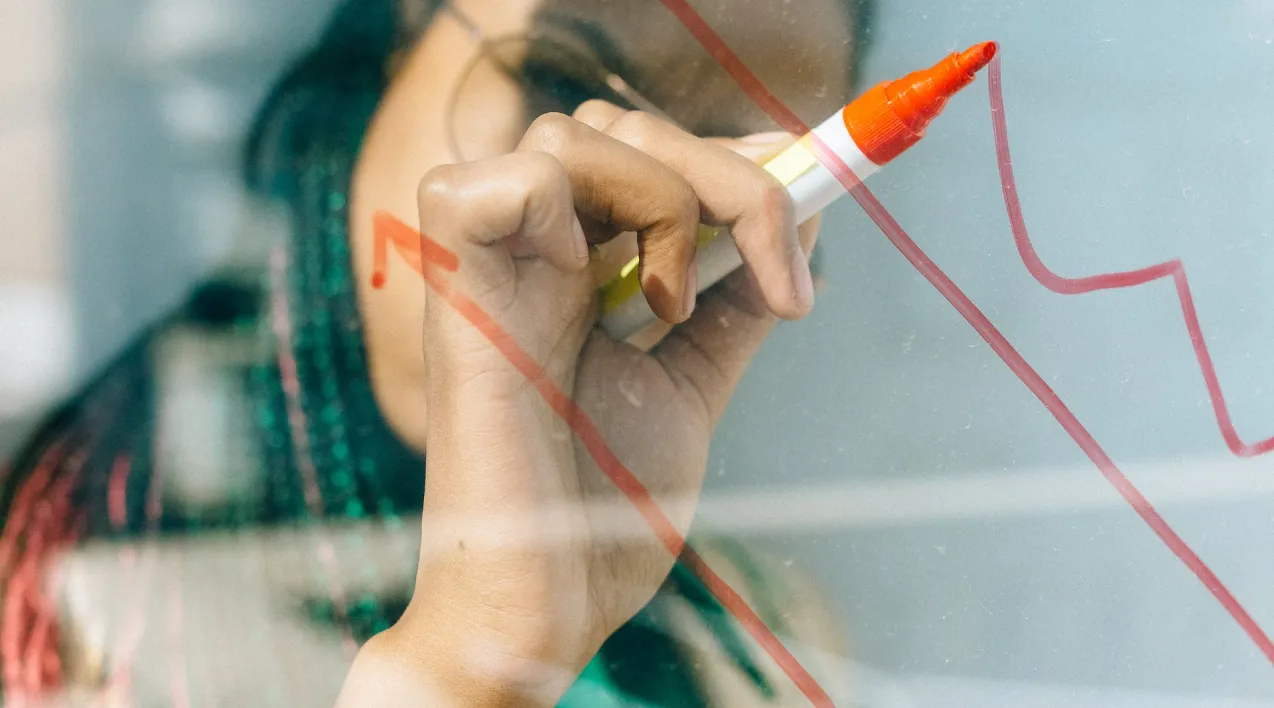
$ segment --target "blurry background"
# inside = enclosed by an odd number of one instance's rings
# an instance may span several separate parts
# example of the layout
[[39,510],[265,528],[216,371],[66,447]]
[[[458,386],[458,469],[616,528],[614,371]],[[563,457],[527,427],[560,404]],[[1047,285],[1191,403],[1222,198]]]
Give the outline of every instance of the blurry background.
[[[764,351],[717,435],[700,529],[719,528],[776,547],[824,580],[849,630],[871,706],[1217,706],[1274,704],[1274,670],[1205,589],[1128,508],[1048,414],[945,301],[903,260],[849,199],[841,201],[824,224],[824,268],[829,284],[812,319],[784,327]],[[325,19],[332,0],[65,0],[30,3],[2,0],[0,15],[0,451],[7,451],[41,408],[95,368],[212,269],[251,252],[250,213],[235,173],[242,130],[268,84]],[[898,76],[981,39],[1001,41],[1009,128],[1024,209],[1041,257],[1054,271],[1073,276],[1140,267],[1178,256],[1185,260],[1207,341],[1240,436],[1249,441],[1274,434],[1274,246],[1274,137],[1267,127],[1274,108],[1274,2],[1048,2],[880,0],[864,85]],[[1274,459],[1234,459],[1221,440],[1170,283],[1068,298],[1050,293],[1028,276],[1014,250],[998,186],[984,78],[955,99],[923,143],[869,183],[906,229],[1007,335],[1167,518],[1266,628],[1274,621]]]
[[7,451],[36,410],[102,365],[143,326],[178,303],[199,277],[252,249],[243,223],[250,210],[241,186],[238,167],[246,124],[281,69],[314,39],[335,0],[226,0],[214,3],[186,0],[51,0],[34,3],[0,1],[0,267],[0,451]]

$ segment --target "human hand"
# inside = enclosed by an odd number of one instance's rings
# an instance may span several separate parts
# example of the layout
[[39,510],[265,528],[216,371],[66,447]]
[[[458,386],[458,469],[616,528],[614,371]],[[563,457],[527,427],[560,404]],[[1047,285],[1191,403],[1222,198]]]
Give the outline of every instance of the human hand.
[[[817,224],[797,230],[787,190],[741,153],[764,151],[754,142],[702,140],[647,115],[592,101],[571,116],[547,115],[536,121],[514,153],[493,159],[432,169],[421,181],[419,201],[421,231],[458,255],[460,269],[447,276],[447,287],[473,301],[543,369],[542,376],[576,403],[682,536],[688,530],[702,482],[712,432],[749,361],[778,317],[800,318],[814,305],[807,259]],[[676,559],[530,381],[476,328],[437,292],[430,292],[424,305],[424,440],[429,460],[421,557],[414,598],[402,620],[379,640],[376,649],[414,658],[433,678],[461,676],[468,703],[480,703],[473,692],[553,703],[608,636],[651,599]],[[608,242],[625,231],[638,234],[643,292],[661,318],[679,324],[650,352],[609,339],[596,325],[595,273],[590,272],[589,245]],[[747,266],[695,301],[694,242],[700,222],[729,227]]]

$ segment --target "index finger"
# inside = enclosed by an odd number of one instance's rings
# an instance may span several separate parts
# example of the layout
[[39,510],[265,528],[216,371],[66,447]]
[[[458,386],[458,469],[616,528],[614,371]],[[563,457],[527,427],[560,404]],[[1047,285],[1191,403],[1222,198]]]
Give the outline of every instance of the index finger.
[[796,227],[794,205],[785,187],[758,164],[719,143],[697,137],[648,114],[633,111],[621,115],[609,122],[605,130],[607,134],[653,156],[681,175],[695,191],[704,222],[711,225],[728,226],[745,264],[754,275],[769,309],[781,317],[794,320],[807,314],[814,305],[813,284],[806,257],[800,246]]
[[642,289],[656,314],[669,322],[682,322],[692,313],[696,286],[692,262],[700,218],[700,201],[691,185],[671,167],[646,153],[561,114],[546,114],[537,119],[518,146],[519,151],[541,151],[553,155],[565,168],[572,187],[576,208],[582,213],[625,231],[637,231],[642,258],[639,273]]

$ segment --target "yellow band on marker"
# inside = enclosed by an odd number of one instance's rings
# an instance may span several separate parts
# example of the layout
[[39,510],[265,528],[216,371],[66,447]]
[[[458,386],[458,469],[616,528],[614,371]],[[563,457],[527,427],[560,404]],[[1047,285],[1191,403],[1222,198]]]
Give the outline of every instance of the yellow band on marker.
[[813,151],[809,147],[810,139],[807,135],[764,164],[763,168],[775,177],[785,186],[792,184],[795,180],[819,164],[819,160]]
[[[764,169],[776,178],[785,186],[792,184],[795,180],[819,164],[818,158],[807,146],[808,138],[802,138],[763,165]],[[603,315],[610,313],[630,298],[641,294],[638,270],[639,258],[635,257],[620,270],[619,276],[601,288],[601,310]],[[701,248],[713,239],[723,229],[719,227],[701,226],[698,235],[696,247]]]
[[[639,258],[635,257],[624,265],[617,277],[601,288],[601,310],[603,314],[608,314],[630,298],[641,294],[640,283],[638,271]],[[711,241],[722,229],[718,227],[700,225],[695,248],[701,248]]]

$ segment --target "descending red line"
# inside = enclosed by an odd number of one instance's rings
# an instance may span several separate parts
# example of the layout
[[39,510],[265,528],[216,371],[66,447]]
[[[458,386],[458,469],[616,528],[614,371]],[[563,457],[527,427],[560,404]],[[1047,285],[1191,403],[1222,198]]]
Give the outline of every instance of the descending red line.
[[[817,137],[811,140],[820,160],[831,171],[910,264],[957,310],[1019,379],[1036,396],[1115,489],[1169,549],[1196,575],[1268,659],[1274,664],[1274,645],[1246,610],[1206,564],[1170,526],[1126,476],[1049,385],[961,289],[921,249],[846,164]],[[497,347],[544,395],[547,402],[574,428],[592,457],[634,503],[672,553],[684,549],[684,541],[636,478],[611,452],[584,413],[546,378],[538,375],[539,368],[500,326],[473,302],[449,290],[429,263],[445,270],[456,270],[455,255],[423,236],[414,249],[403,242],[403,226],[399,223],[378,232],[379,249],[385,249],[384,239],[392,241],[418,272]],[[790,132],[808,133],[809,128],[777,99],[685,0],[661,0],[760,107]],[[737,594],[697,558],[691,558],[689,566],[760,643],[815,705],[830,705],[830,699]],[[1078,281],[1055,280],[1069,289],[1077,282],[1089,287],[1125,287],[1174,273],[1169,263],[1132,273],[1100,276]],[[1183,269],[1175,278],[1188,324],[1195,321],[1191,333],[1207,379],[1211,364],[1199,331]],[[382,287],[385,277],[383,256],[374,258],[373,286]],[[1217,418],[1228,422],[1222,402]],[[1006,184],[1006,200],[1017,192]],[[1027,240],[1024,261],[1033,253]],[[1022,224],[1020,210],[1010,218]]]
[[[659,506],[650,492],[609,447],[587,413],[544,373],[542,366],[516,342],[515,338],[473,300],[451,288],[443,273],[458,270],[460,262],[454,253],[385,212],[378,212],[374,218],[374,248],[384,252],[392,242],[402,258],[424,279],[427,284],[487,339],[536,390],[555,413],[570,426],[594,462],[639,512],[660,541],[674,558],[681,557],[684,566],[700,579],[705,587],[757,642],[815,706],[833,706],[831,699],[739,594],[698,555]],[[377,289],[385,286],[387,273],[383,259],[374,259],[372,285]]]
[[682,24],[746,94],[785,131],[798,136],[810,132],[809,126],[773,93],[765,85],[697,12],[685,0],[659,0]]
[[[966,320],[1019,379],[1041,402],[1116,490],[1161,540],[1196,576],[1221,604],[1270,662],[1274,664],[1274,644],[1218,577],[1170,526],[1118,467],[1056,393],[962,290],[923,251],[844,162],[815,136],[813,143],[820,160],[839,180],[895,247]],[[758,106],[766,110],[781,125],[791,130],[793,114],[789,109],[775,110],[772,104],[776,100],[751,71],[685,0],[660,0],[695,36]],[[1183,272],[1177,282],[1188,321],[1193,317]],[[1128,280],[1157,278],[1153,267]],[[1201,349],[1202,338],[1192,333],[1202,360],[1206,358],[1206,349]],[[1111,276],[1097,276],[1095,281],[1081,281],[1087,284],[1111,282]]]
[[1174,259],[1136,270],[1101,274],[1077,278],[1063,277],[1048,268],[1039,257],[1031,241],[1023,214],[1011,159],[1007,130],[1000,60],[997,55],[989,67],[989,94],[997,160],[1005,203],[1015,244],[1022,260],[1030,274],[1045,287],[1057,293],[1069,295],[1132,287],[1171,277],[1176,290],[1186,327],[1204,380],[1223,439],[1231,451],[1237,456],[1248,457],[1266,453],[1274,448],[1274,436],[1252,443],[1244,443],[1239,437],[1233,423],[1199,322],[1184,265],[1180,259]]

